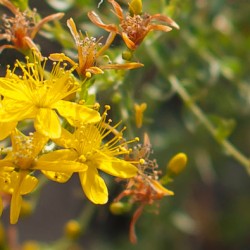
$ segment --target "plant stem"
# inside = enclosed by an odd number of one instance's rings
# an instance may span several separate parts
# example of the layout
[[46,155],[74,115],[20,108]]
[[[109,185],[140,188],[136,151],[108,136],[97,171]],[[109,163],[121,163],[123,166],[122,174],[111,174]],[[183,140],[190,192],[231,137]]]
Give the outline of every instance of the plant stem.
[[154,46],[149,46],[148,47],[146,43],[147,48],[146,50],[156,66],[161,73],[167,81],[169,81],[173,88],[187,106],[189,109],[204,126],[218,143],[224,148],[226,152],[243,166],[244,166],[249,176],[250,174],[250,160],[244,155],[230,142],[226,139],[222,139],[218,138],[217,128],[212,124],[201,109],[195,104],[190,96],[183,86],[180,83],[176,77],[172,75],[168,76],[165,69],[163,60],[157,51]]

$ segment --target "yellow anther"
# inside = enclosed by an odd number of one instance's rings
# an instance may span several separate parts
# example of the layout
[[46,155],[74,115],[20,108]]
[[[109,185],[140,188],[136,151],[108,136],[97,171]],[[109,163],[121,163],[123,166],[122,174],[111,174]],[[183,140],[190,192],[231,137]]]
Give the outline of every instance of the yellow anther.
[[144,164],[145,162],[145,160],[141,158],[139,161],[140,164]]
[[86,72],[85,76],[88,78],[91,78],[92,74],[90,72]]
[[82,154],[79,158],[79,161],[83,163],[84,162],[86,162],[86,157],[83,155]]
[[105,109],[108,110],[112,109],[111,108],[110,105],[105,105]]

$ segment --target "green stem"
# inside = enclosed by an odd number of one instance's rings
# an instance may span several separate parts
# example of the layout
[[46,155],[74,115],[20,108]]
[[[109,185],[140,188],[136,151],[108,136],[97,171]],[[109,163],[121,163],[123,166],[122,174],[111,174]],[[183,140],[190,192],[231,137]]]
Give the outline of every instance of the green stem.
[[228,154],[236,160],[243,166],[244,166],[248,174],[250,175],[250,160],[244,155],[230,142],[226,139],[219,139],[216,127],[212,124],[201,109],[195,104],[190,96],[183,86],[179,82],[176,77],[172,75],[168,76],[165,69],[163,60],[162,58],[153,46],[147,46],[147,50],[146,50],[156,66],[166,80],[170,82],[173,88],[178,94],[187,106],[189,109],[204,126],[218,143],[223,147]]

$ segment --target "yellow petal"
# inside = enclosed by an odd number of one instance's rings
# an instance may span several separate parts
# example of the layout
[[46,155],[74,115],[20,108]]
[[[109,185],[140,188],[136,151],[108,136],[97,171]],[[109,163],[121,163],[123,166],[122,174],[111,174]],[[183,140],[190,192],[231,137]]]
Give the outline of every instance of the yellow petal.
[[60,172],[48,171],[43,171],[42,169],[42,173],[49,179],[53,181],[55,181],[60,183],[64,183],[68,181],[72,175],[74,173],[64,173]]
[[108,199],[108,191],[106,185],[104,181],[99,175],[97,169],[92,166],[89,166],[88,171],[79,173],[81,184],[85,194],[89,200],[96,204],[103,204],[107,203]]
[[51,110],[52,109],[40,108],[38,111],[34,124],[36,130],[42,134],[50,138],[59,138],[61,134],[61,127],[59,119],[55,111]]
[[20,194],[15,192],[12,196],[10,208],[10,223],[12,224],[16,224],[18,220],[20,212],[22,200],[22,198]]
[[105,172],[113,176],[114,176],[122,178],[129,178],[133,177],[137,174],[138,170],[135,166],[128,162],[127,161],[118,159],[114,157],[109,157],[103,154],[99,154],[101,155],[94,161],[97,163],[97,167],[104,172]]
[[42,155],[38,160],[33,168],[34,169],[38,169],[46,171],[60,172],[65,173],[70,173],[77,172],[86,171],[88,167],[84,164],[76,161],[78,159],[78,155],[75,151],[67,149],[61,149],[63,150],[58,150]]
[[47,142],[49,138],[37,132],[34,132],[33,135],[33,140],[34,150],[33,155],[36,156],[37,156],[44,147]]
[[26,175],[25,179],[24,177],[22,184],[21,182],[21,187],[20,194],[23,195],[27,194],[33,191],[37,185],[38,183],[38,179],[36,177],[28,175]]
[[135,44],[128,36],[125,32],[121,32],[123,33],[121,35],[126,45],[129,49],[134,50],[137,48],[138,44]]
[[172,30],[172,28],[168,26],[164,25],[156,24],[150,24],[148,27],[148,31],[154,30],[159,31],[168,32]]
[[99,112],[96,111],[85,106],[71,102],[61,100],[57,102],[54,106],[55,109],[59,112],[61,116],[65,117],[71,125],[78,125],[81,123],[94,123],[99,122],[101,118]]
[[9,99],[5,98],[2,102],[2,104],[0,114],[0,118],[1,122],[8,122],[19,121],[28,118],[33,118],[35,117],[37,112],[37,108],[35,106],[28,102],[16,100]]
[[150,180],[151,187],[158,193],[163,195],[166,196],[170,195],[174,195],[174,192],[172,191],[167,189],[161,185],[158,181],[154,180]]
[[86,69],[86,72],[90,72],[92,74],[103,74],[104,73],[102,69],[101,71],[101,68],[94,66],[92,67],[88,67],[90,68]]
[[134,62],[130,62],[132,63],[115,64],[109,64],[101,66],[99,66],[103,69],[112,69],[123,70],[127,70],[139,68],[144,66],[143,64]]
[[38,181],[35,177],[31,176],[30,176],[28,171],[21,171],[17,173],[18,172],[13,171],[10,177],[12,187],[13,185],[13,190],[11,202],[10,215],[10,220],[11,224],[15,224],[18,220],[18,219],[20,212],[21,207],[22,199],[21,195],[29,193],[33,191],[36,186],[38,182]]
[[6,137],[10,135],[11,131],[16,127],[17,123],[18,122],[0,122],[0,140],[2,140],[6,138]]
[[117,33],[118,32],[118,28],[113,24],[104,24],[98,15],[93,11],[89,12],[88,11],[88,16],[91,21],[96,25],[100,27],[109,32],[113,32]]
[[3,203],[1,197],[0,198],[0,217],[2,215],[3,207]]
[[50,54],[49,59],[55,61],[62,61],[60,60],[68,61],[72,66],[76,66],[77,64],[71,59],[64,54],[62,53],[52,53],[54,54]]
[[12,79],[7,78],[3,77],[0,78],[0,89],[1,95],[5,97],[6,98],[8,98],[16,100],[20,102],[27,102],[27,98],[28,99],[26,94],[30,91],[30,87],[17,77],[17,76],[13,74],[11,75]]
[[33,169],[38,169],[48,171],[58,172],[67,173],[79,172],[86,171],[88,167],[87,166],[87,165],[74,161],[61,160],[59,159],[56,161],[45,161],[39,160],[36,165]]
[[76,148],[77,144],[78,146],[78,141],[76,141],[74,135],[69,132],[69,131],[63,128],[62,127],[61,134],[60,138],[54,139],[53,140],[58,146],[66,148]]
[[76,161],[78,158],[78,153],[77,155],[76,151],[68,149],[62,149],[58,150],[45,154],[42,155],[37,162],[38,165],[40,161],[52,161],[50,162],[59,161]]

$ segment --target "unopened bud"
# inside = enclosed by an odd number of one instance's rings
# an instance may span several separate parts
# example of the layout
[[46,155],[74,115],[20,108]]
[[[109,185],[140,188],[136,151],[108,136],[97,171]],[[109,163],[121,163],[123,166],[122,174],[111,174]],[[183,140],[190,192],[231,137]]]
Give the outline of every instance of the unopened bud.
[[129,212],[131,208],[131,204],[127,203],[119,202],[113,202],[110,206],[109,208],[112,214],[117,215],[119,215]]
[[132,51],[128,50],[122,52],[122,57],[124,60],[131,61],[131,60],[133,56],[133,55]]
[[64,230],[66,237],[70,239],[74,239],[78,238],[81,232],[81,227],[78,221],[74,220],[69,220],[66,224],[64,228]]
[[167,174],[165,175],[172,176],[170,177],[175,176],[179,174],[185,169],[187,162],[187,158],[186,154],[182,153],[178,153],[173,157],[171,159],[167,165]]
[[129,11],[131,15],[131,16],[136,15],[140,15],[142,12],[142,0],[131,0],[129,4]]

